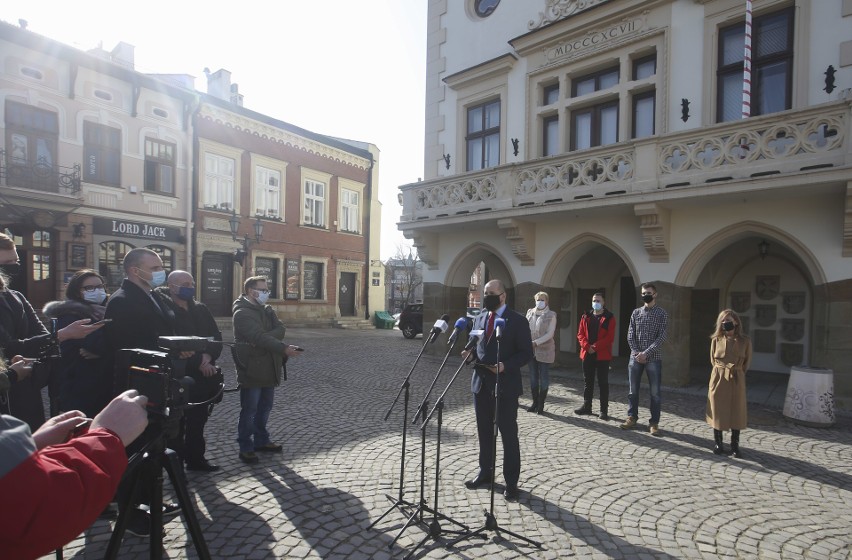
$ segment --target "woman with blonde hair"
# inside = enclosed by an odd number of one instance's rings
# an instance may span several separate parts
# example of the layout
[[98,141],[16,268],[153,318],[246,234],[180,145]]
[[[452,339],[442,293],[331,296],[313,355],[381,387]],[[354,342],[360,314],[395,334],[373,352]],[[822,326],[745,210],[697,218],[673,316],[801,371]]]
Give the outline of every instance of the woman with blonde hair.
[[711,336],[710,357],[712,368],[710,376],[706,414],[706,421],[714,429],[714,454],[726,454],[723,445],[723,431],[731,429],[731,454],[738,459],[742,457],[739,446],[740,431],[747,426],[746,374],[752,358],[752,345],[750,339],[743,332],[741,321],[737,313],[730,309],[724,309],[718,315],[714,332]]
[[542,414],[549,387],[549,367],[555,360],[555,342],[554,337],[556,326],[556,313],[549,308],[549,295],[545,292],[537,292],[534,297],[536,305],[527,311],[526,317],[529,323],[533,345],[534,357],[529,363],[531,392],[533,401],[527,411]]

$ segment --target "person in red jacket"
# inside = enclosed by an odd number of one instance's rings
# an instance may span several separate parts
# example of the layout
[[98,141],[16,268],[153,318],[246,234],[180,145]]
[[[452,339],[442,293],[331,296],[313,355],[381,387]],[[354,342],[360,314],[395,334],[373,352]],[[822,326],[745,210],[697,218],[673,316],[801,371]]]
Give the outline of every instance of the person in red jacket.
[[592,309],[584,314],[579,322],[578,339],[580,346],[580,356],[583,365],[584,381],[584,404],[575,410],[575,414],[582,415],[592,414],[592,402],[594,391],[595,375],[598,380],[600,404],[600,419],[608,421],[608,399],[609,395],[608,376],[610,361],[612,357],[612,347],[616,330],[616,320],[612,313],[606,309],[604,295],[600,293],[595,293],[592,298]]
[[[124,447],[138,437],[147,425],[146,398],[131,390],[123,393],[110,402],[92,421],[87,431],[79,426],[86,422],[81,411],[69,411],[52,418],[31,435],[29,427],[23,421],[8,415],[0,415],[0,493],[3,497],[4,507],[0,509],[0,557],[11,560],[38,558],[68,543],[91,525],[112,499],[128,463]],[[76,435],[82,428],[84,433]]]

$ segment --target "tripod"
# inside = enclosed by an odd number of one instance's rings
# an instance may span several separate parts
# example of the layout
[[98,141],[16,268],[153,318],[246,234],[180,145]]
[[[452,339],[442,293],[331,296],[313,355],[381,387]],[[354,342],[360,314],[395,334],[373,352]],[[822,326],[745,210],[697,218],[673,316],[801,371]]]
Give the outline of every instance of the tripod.
[[498,370],[495,375],[494,402],[494,407],[492,427],[492,453],[491,457],[490,506],[489,510],[484,511],[485,519],[484,525],[474,531],[469,531],[446,545],[447,550],[462,540],[474,537],[484,537],[485,531],[492,531],[498,534],[505,533],[538,548],[542,547],[541,543],[528,538],[507,529],[501,529],[494,515],[496,459],[496,454],[500,401],[501,375],[506,374],[499,371],[500,357],[500,350],[502,335],[502,326],[498,323],[496,327],[497,363]]
[[[383,514],[367,527],[368,530],[374,527],[393,510],[413,507],[415,505],[403,498],[404,492],[405,464],[407,433],[407,423],[408,409],[410,394],[410,378],[428,343],[435,341],[432,336],[427,337],[424,333],[424,342],[411,368],[403,381],[395,398],[384,417],[384,420],[387,421],[400,396],[404,394],[403,410],[402,417],[402,444],[400,460],[399,489],[398,497],[395,498],[389,494],[385,496],[393,503]],[[398,539],[401,534],[400,533],[390,546]],[[403,530],[409,525],[407,523]]]
[[[180,507],[199,557],[203,560],[210,560],[210,554],[194,511],[190,506],[190,497],[183,476],[180,460],[174,451],[166,448],[166,439],[165,430],[159,428],[159,433],[139,451],[131,457],[125,476],[129,483],[129,489],[119,505],[119,514],[104,559],[115,560],[126,529],[130,511],[134,507],[133,500],[136,488],[141,484],[152,483],[150,506],[149,559],[154,560],[162,558],[163,517],[162,504],[163,475],[161,471],[165,468],[177,496]],[[169,419],[161,422],[171,422],[175,420]]]

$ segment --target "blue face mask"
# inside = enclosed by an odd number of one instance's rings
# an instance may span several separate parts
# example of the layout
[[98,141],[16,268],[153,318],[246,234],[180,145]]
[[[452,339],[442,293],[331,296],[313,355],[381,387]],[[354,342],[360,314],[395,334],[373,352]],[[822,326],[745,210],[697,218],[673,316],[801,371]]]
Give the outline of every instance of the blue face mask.
[[106,298],[106,291],[103,289],[99,289],[92,291],[88,291],[84,290],[82,295],[85,301],[95,304],[101,304]]
[[175,294],[179,299],[186,301],[191,301],[194,297],[196,293],[196,288],[187,286],[180,286]]
[[256,291],[257,295],[256,298],[258,302],[262,305],[265,305],[267,302],[269,297],[269,293],[268,292],[264,292]]
[[602,309],[603,307],[603,305],[599,302],[593,302],[592,306],[593,310],[598,311]]
[[165,283],[167,276],[165,271],[152,271],[152,278],[149,283],[153,289],[154,288],[161,286]]

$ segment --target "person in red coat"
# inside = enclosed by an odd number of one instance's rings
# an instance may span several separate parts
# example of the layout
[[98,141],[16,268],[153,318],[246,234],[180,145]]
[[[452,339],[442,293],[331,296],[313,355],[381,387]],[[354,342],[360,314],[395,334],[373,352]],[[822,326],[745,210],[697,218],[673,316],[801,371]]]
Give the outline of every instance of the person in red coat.
[[21,560],[38,558],[70,542],[93,522],[112,499],[128,463],[124,447],[141,434],[147,425],[146,398],[132,389],[116,397],[94,418],[86,431],[76,436],[84,417],[81,411],[69,411],[52,418],[32,434],[26,423],[12,416],[0,415],[0,493],[3,497],[4,507],[0,509],[0,554],[4,559]]
[[578,338],[584,376],[584,404],[575,410],[575,414],[582,415],[592,414],[592,402],[596,375],[598,380],[600,404],[600,413],[599,417],[603,420],[608,420],[608,399],[609,395],[608,374],[616,328],[616,321],[614,316],[605,306],[605,299],[603,293],[595,293],[592,298],[592,309],[583,315],[579,323]]

